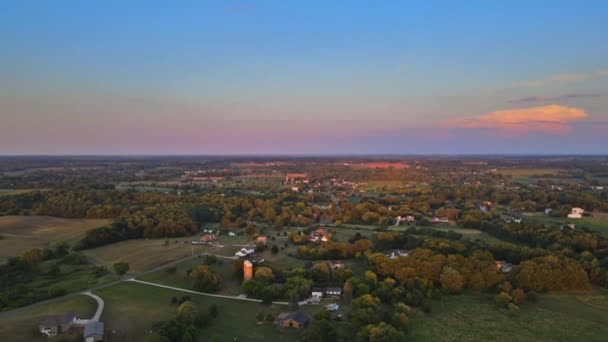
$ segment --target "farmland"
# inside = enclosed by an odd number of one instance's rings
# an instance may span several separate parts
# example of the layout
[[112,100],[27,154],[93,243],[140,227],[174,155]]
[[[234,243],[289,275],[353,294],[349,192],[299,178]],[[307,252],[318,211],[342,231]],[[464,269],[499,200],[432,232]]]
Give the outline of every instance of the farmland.
[[446,297],[442,300],[434,303],[432,314],[416,313],[411,320],[411,330],[407,340],[420,341],[569,341],[575,340],[586,341],[603,341],[608,333],[607,318],[608,308],[595,307],[584,303],[573,295],[542,295],[537,303],[523,305],[515,316],[506,312],[497,310],[491,298],[485,296],[471,295],[458,296]]
[[87,230],[108,224],[109,220],[87,219],[69,219],[41,216],[5,216],[0,218],[0,233],[3,237],[0,241],[0,261],[3,261],[10,257],[18,255],[32,248],[42,248],[48,246],[53,243],[63,241],[72,243],[83,237]]

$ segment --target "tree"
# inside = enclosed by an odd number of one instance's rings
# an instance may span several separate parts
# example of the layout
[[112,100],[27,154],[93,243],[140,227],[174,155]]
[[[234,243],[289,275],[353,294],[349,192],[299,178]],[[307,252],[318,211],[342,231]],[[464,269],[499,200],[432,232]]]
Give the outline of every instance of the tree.
[[272,255],[273,254],[277,254],[279,250],[277,246],[275,245],[274,244],[271,248]]
[[441,274],[440,279],[441,284],[443,288],[454,294],[459,292],[462,290],[464,283],[464,279],[457,270],[451,267],[445,266]]
[[178,316],[182,321],[187,323],[188,324],[193,324],[198,315],[198,307],[195,303],[190,301],[185,301],[187,302],[182,303],[177,309]]
[[255,273],[255,279],[266,282],[273,281],[274,277],[272,269],[268,267],[262,266],[257,269]]
[[380,322],[378,325],[374,325],[370,324],[365,326],[361,330],[357,335],[357,340],[361,341],[370,342],[393,342],[404,341],[405,337],[403,333],[399,331],[392,326],[384,322]]
[[344,299],[347,304],[350,304],[353,294],[353,287],[350,281],[346,281],[343,288],[343,295]]
[[209,267],[204,265],[200,265],[191,270],[190,274],[190,278],[195,279],[194,289],[199,291],[208,292],[214,292],[219,290],[220,284],[220,277],[216,273],[209,269]]
[[209,315],[213,318],[216,318],[218,316],[219,312],[219,310],[217,304],[215,304],[215,303],[211,305],[208,310]]
[[54,285],[49,288],[48,293],[50,297],[56,297],[63,296],[66,292],[66,290],[62,287],[58,285]]
[[118,262],[113,265],[113,267],[117,275],[122,276],[128,272],[130,268],[129,264],[125,262]]
[[256,316],[256,320],[259,322],[262,322],[264,320],[265,316],[263,312],[258,312]]

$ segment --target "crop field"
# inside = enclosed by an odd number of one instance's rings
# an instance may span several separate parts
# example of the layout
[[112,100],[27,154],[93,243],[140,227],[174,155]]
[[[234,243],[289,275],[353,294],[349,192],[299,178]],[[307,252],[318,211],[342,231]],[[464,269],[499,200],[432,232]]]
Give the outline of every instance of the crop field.
[[410,321],[411,329],[407,340],[421,341],[605,341],[608,334],[608,309],[585,304],[572,295],[541,295],[537,303],[522,304],[519,312],[513,315],[497,309],[493,303],[491,297],[471,295],[445,297],[440,301],[433,301],[433,311],[430,315],[417,311]]
[[18,255],[32,248],[42,248],[50,245],[56,242],[64,241],[72,243],[83,237],[87,230],[103,226],[109,223],[109,220],[91,219],[69,219],[40,216],[6,216],[0,218],[0,234],[3,238],[0,241],[0,262],[4,262],[7,258]]
[[61,315],[70,312],[72,312],[81,317],[87,318],[92,316],[96,309],[97,305],[95,300],[87,296],[79,295],[57,302],[46,304],[23,310],[10,315],[0,317],[0,335],[4,341],[48,341],[48,338],[41,336],[38,331],[38,325],[45,316],[50,315]]
[[[124,283],[95,292],[105,300],[105,309],[101,320],[105,322],[107,334],[105,340],[110,342],[121,341],[142,341],[156,322],[167,320],[174,316],[177,308],[169,303],[172,296],[180,297],[187,294],[181,292],[135,283]],[[216,304],[219,309],[219,316],[206,328],[200,334],[199,341],[207,341],[214,336],[220,336],[222,341],[268,341],[272,340],[289,341],[297,341],[297,331],[277,328],[268,322],[258,327],[255,316],[259,312],[276,314],[287,310],[287,306],[274,305],[270,306],[265,306],[259,303],[242,301],[230,299],[190,295],[191,300],[199,304],[201,310],[205,310],[212,304]],[[313,313],[323,308],[317,305],[301,307],[303,311]]]

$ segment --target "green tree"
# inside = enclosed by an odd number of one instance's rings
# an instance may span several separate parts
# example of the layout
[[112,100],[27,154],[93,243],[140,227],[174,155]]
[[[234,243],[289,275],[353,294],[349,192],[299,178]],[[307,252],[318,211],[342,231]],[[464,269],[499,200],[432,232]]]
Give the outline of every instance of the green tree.
[[117,275],[121,276],[125,274],[129,271],[130,267],[128,263],[124,262],[118,262],[113,265],[113,267]]

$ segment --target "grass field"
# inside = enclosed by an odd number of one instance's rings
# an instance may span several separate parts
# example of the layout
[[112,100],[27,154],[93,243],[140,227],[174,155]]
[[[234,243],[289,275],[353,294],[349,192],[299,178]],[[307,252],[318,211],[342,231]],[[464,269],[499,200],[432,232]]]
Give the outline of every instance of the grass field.
[[545,224],[556,225],[562,225],[568,223],[574,223],[578,227],[586,227],[592,230],[597,232],[603,236],[608,238],[608,217],[604,216],[592,217],[585,216],[580,219],[569,219],[565,217],[552,217],[547,215],[543,213],[524,213],[524,219],[541,223]]
[[109,220],[89,219],[69,219],[41,216],[6,216],[0,218],[0,233],[3,237],[0,241],[0,262],[4,262],[7,258],[18,255],[32,248],[42,248],[56,242],[65,241],[72,243],[78,240],[90,229],[106,225],[110,222]]
[[96,310],[97,304],[92,298],[85,296],[77,296],[66,299],[62,301],[44,305],[18,312],[14,315],[0,318],[0,340],[5,341],[48,341],[48,338],[40,336],[38,332],[38,325],[45,315],[59,315],[70,312],[73,312],[81,317],[91,317]]
[[[124,283],[95,292],[104,299],[106,305],[102,318],[106,325],[106,341],[112,342],[119,341],[142,341],[149,332],[154,323],[169,319],[175,314],[176,307],[169,304],[172,296],[181,296],[185,293],[134,283]],[[260,311],[266,313],[271,312],[275,315],[282,311],[286,311],[288,307],[276,305],[267,306],[257,303],[228,299],[191,295],[191,299],[199,304],[202,310],[213,304],[219,305],[219,317],[210,324],[199,336],[199,341],[207,341],[214,336],[220,336],[222,341],[297,341],[297,332],[293,330],[281,330],[270,324],[256,325],[256,314]],[[323,308],[320,306],[303,306],[302,310],[312,313]]]
[[433,302],[433,312],[429,315],[417,311],[410,321],[410,332],[407,340],[416,341],[605,341],[608,334],[608,310],[585,304],[573,295],[540,295],[539,302],[522,304],[519,312],[512,316],[505,312],[497,309],[493,304],[491,296],[463,295],[461,296],[445,297],[442,301]]
[[520,178],[540,176],[550,175],[553,176],[557,175],[563,170],[552,168],[513,168],[511,169],[499,169],[498,172],[504,176],[510,176],[514,178]]
[[34,191],[43,191],[43,189],[0,189],[0,196],[9,195],[15,195],[22,194]]

